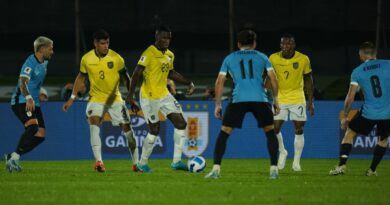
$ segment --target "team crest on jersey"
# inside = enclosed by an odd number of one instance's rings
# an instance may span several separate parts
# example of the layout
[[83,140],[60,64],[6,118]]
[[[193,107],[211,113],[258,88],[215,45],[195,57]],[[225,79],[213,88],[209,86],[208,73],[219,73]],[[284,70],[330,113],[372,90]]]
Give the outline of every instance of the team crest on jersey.
[[296,69],[298,69],[299,65],[299,63],[298,62],[294,62],[293,64],[293,68]]
[[140,60],[139,61],[144,63],[146,59],[146,56],[141,56]]
[[30,67],[26,67],[24,70],[24,73],[29,74],[30,74],[30,73],[32,69]]
[[107,63],[108,68],[112,69],[114,66],[114,62],[112,61],[108,62]]

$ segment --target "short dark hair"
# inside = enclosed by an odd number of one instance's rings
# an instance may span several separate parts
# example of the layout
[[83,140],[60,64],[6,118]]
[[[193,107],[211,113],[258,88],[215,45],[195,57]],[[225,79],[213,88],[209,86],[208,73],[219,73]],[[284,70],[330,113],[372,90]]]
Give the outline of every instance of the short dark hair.
[[164,25],[160,25],[162,26],[158,26],[156,29],[156,33],[163,32],[171,32],[171,30],[168,26]]
[[257,38],[257,34],[253,31],[248,29],[247,30],[243,30],[239,32],[237,36],[238,42],[242,45],[251,45],[255,42]]
[[284,33],[286,34],[283,34],[281,38],[285,38],[294,39],[295,42],[295,36],[293,34],[289,33]]
[[109,33],[106,31],[102,29],[100,29],[93,33],[93,39],[97,41],[102,40],[106,40],[110,38]]
[[376,53],[376,48],[375,44],[369,41],[365,41],[367,42],[364,42],[360,45],[359,50],[364,52],[366,54],[371,55],[375,55]]

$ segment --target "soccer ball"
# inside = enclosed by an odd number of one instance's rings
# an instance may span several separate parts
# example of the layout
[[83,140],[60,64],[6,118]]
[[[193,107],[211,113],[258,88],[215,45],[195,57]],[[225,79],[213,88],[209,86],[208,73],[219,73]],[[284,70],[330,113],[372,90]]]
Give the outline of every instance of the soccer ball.
[[188,168],[190,172],[195,173],[201,172],[205,169],[206,165],[206,161],[203,157],[199,156],[197,156],[193,158],[188,161]]

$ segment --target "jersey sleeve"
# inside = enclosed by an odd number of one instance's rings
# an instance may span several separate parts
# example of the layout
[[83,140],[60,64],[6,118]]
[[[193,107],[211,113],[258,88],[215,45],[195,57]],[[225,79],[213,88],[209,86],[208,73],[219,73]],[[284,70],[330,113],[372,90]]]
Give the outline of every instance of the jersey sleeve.
[[81,60],[80,65],[80,73],[87,74],[87,71],[86,64],[84,56]]
[[359,86],[358,79],[359,81],[359,76],[357,71],[356,69],[352,72],[351,76],[351,80],[350,84],[353,85]]
[[175,57],[173,53],[172,52],[171,59],[170,70],[173,70],[174,68],[174,61]]
[[117,58],[118,66],[118,71],[123,71],[121,70],[126,69],[125,62],[123,58],[122,58],[119,54]]
[[223,62],[221,67],[220,70],[219,74],[226,75],[229,70],[229,66],[228,63],[229,59],[230,58],[226,57]]
[[310,61],[308,57],[306,55],[305,59],[306,63],[305,61],[305,65],[303,73],[306,74],[313,72],[312,71]]
[[271,61],[267,58],[269,57],[264,56],[265,66],[266,70],[268,71],[273,70],[273,67]]
[[141,56],[137,64],[145,67],[149,67],[148,66],[150,63],[151,58],[151,54],[149,52],[145,51],[144,51]]
[[33,76],[31,75],[35,72],[33,71],[34,67],[33,66],[28,64],[29,63],[25,63],[22,67],[20,75],[20,77],[24,77],[29,79]]

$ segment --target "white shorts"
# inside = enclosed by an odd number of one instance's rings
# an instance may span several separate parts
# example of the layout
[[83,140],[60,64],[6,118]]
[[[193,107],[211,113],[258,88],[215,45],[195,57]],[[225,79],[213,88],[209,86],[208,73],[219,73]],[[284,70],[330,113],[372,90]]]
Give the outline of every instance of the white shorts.
[[159,121],[159,110],[165,117],[168,115],[172,113],[183,113],[181,106],[175,98],[170,94],[157,100],[143,99],[140,93],[140,103],[142,110],[144,114],[144,117],[147,123],[155,123]]
[[279,120],[286,121],[288,120],[288,116],[292,121],[305,121],[307,120],[306,109],[306,105],[304,104],[283,104],[285,105],[280,105],[280,112],[278,115],[274,116],[274,120]]
[[103,117],[106,112],[108,112],[111,118],[112,124],[114,126],[118,126],[121,124],[130,124],[130,118],[128,110],[124,102],[114,103],[111,105],[107,105],[94,102],[88,102],[86,110],[86,114],[88,118],[92,116],[97,116],[101,118]]

